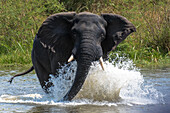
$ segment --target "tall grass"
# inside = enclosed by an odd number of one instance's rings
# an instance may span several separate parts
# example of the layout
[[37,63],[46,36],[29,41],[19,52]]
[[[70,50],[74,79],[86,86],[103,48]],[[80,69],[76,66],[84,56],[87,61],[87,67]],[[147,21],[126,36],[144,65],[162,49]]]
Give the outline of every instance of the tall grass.
[[[1,0],[0,3],[0,64],[10,64],[14,63],[21,64],[27,64],[31,63],[31,51],[34,37],[43,21],[50,15],[56,13],[66,11],[74,11],[78,12],[87,11],[98,14],[105,13],[110,13],[119,14],[126,17],[129,20],[137,27],[137,31],[128,37],[124,42],[120,44],[114,52],[118,53],[120,55],[124,55],[132,59],[135,63],[140,64],[156,63],[160,63],[164,60],[169,63],[170,52],[170,35],[169,31],[170,23],[170,11],[169,7],[170,3],[166,0],[163,1],[159,0],[147,0],[143,1],[137,0],[79,0],[43,0],[39,1],[33,0]],[[110,55],[113,59],[115,55],[111,53]]]
[[[41,24],[46,18],[48,16],[53,13],[57,13],[61,11],[64,11],[63,5],[61,4],[56,0],[50,0],[46,1],[46,0],[41,1],[31,0],[14,0],[16,1],[10,0],[1,0],[0,3],[0,54],[0,63],[18,63],[20,64],[31,63],[31,51],[34,37],[38,30]],[[52,3],[55,2],[55,4]]]

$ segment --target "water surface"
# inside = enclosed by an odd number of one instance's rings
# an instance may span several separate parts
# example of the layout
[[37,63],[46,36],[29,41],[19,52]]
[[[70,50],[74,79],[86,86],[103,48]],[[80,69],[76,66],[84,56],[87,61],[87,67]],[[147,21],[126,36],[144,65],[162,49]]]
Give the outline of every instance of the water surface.
[[45,94],[40,86],[39,82],[34,72],[24,76],[15,78],[12,84],[9,84],[7,81],[14,75],[26,69],[22,68],[16,68],[12,69],[6,68],[0,70],[0,112],[29,112],[27,113],[36,112],[51,112],[67,113],[72,112],[79,113],[125,113],[152,113],[150,112],[159,113],[168,113],[170,110],[170,68],[166,67],[165,68],[151,69],[138,69],[131,65],[132,61],[125,61],[120,64],[120,62],[115,65],[112,63],[105,62],[105,71],[102,70],[98,63],[94,63],[90,70],[89,74],[81,90],[75,98],[70,102],[59,102],[64,94],[68,91],[71,86],[74,79],[75,72],[76,68],[76,62],[72,62],[71,64],[65,66],[60,70],[60,74],[58,78],[52,77],[52,82],[56,85],[51,89],[54,93],[50,95]]

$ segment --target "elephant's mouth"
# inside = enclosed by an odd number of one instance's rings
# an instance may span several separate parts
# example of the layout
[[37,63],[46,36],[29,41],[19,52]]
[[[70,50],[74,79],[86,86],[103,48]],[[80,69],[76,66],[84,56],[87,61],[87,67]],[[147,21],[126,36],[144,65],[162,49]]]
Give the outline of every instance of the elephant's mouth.
[[[99,59],[100,64],[102,69],[104,70],[104,66],[103,59],[101,56]],[[68,60],[68,63],[74,60],[74,55],[72,54]]]

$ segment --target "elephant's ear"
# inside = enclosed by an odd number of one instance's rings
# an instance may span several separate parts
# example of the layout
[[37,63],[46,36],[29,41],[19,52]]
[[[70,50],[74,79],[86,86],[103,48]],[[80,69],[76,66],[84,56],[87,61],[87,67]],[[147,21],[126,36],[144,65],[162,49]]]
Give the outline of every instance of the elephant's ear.
[[104,56],[112,50],[114,50],[120,42],[122,42],[127,36],[133,32],[137,31],[136,30],[136,29],[132,23],[128,21],[125,17],[119,15],[109,14],[102,14],[101,16],[105,19],[107,23],[106,30],[106,37],[104,41],[102,43],[102,47],[104,55]]
[[63,50],[67,52],[71,50],[67,50],[71,48],[72,48],[73,45],[71,39],[71,30],[72,24],[73,26],[72,20],[74,17],[76,13],[72,12],[68,13],[59,13],[49,16],[43,23],[38,32],[37,37],[40,41],[44,48],[50,49],[51,51],[55,53],[57,51],[61,51]]

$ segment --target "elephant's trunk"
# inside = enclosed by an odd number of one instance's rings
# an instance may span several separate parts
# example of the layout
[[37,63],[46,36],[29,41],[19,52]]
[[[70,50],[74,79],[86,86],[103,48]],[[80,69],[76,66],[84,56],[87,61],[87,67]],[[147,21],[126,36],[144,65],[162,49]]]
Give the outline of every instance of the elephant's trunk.
[[[95,54],[94,56],[94,50],[92,48],[93,44],[91,43],[90,45],[89,42],[86,40],[84,40],[80,45],[80,52],[79,56],[77,60],[77,70],[74,82],[69,92],[64,96],[64,100],[72,100],[74,98],[81,88],[86,78],[90,68],[91,62],[94,61],[95,57],[94,59]],[[88,44],[86,43],[87,41],[88,43]]]

